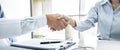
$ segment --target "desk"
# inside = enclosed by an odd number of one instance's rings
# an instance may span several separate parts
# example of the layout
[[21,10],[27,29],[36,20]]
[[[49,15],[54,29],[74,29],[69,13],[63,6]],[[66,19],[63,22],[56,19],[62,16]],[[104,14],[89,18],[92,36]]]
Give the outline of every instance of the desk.
[[32,50],[30,49],[21,48],[15,47],[7,46],[5,47],[0,47],[0,50]]
[[97,50],[120,50],[120,41],[115,41],[103,40],[99,40],[98,43]]

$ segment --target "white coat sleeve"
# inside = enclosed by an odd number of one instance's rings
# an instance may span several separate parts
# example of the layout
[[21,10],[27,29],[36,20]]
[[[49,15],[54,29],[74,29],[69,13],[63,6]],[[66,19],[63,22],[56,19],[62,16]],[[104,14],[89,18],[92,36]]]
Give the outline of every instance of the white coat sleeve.
[[0,19],[0,39],[4,38],[8,38],[9,37],[21,35],[26,33],[31,32],[34,30],[44,26],[47,24],[46,16],[45,15],[34,17],[28,17],[21,19],[4,19],[6,18]]

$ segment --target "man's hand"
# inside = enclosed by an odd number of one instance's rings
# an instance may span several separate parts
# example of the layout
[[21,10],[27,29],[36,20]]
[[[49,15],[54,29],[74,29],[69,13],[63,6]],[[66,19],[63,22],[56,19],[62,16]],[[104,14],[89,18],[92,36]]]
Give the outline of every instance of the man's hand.
[[47,17],[47,23],[51,30],[56,31],[57,30],[61,30],[66,28],[69,23],[72,27],[74,27],[76,26],[76,22],[72,19],[64,15],[54,14],[48,14],[46,15]]
[[69,24],[73,27],[77,26],[76,25],[75,19],[74,21],[73,19],[68,17],[64,15],[60,15],[62,16],[58,17],[59,20],[63,20],[64,19],[65,20],[67,24]]
[[62,30],[63,29],[68,25],[67,20],[61,18],[62,15],[56,14],[48,14],[46,15],[47,17],[47,23],[51,30],[55,31],[58,30]]

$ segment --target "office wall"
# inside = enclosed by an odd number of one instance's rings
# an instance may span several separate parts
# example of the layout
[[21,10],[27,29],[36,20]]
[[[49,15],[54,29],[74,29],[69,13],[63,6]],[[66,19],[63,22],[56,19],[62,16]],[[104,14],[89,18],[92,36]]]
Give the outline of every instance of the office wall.
[[19,18],[27,16],[30,16],[30,0],[0,0],[0,2],[4,11],[6,18]]

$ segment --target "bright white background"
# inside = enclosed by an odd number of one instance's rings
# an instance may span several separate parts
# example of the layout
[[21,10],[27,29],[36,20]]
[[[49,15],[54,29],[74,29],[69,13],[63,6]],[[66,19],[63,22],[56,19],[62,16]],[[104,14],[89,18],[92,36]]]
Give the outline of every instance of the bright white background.
[[[5,18],[13,19],[17,18],[21,18],[25,17],[30,16],[30,0],[0,0],[0,3],[3,9],[5,16]],[[31,38],[31,34],[29,33],[27,34],[25,34],[17,37],[18,42],[19,41],[23,40],[27,40]]]

